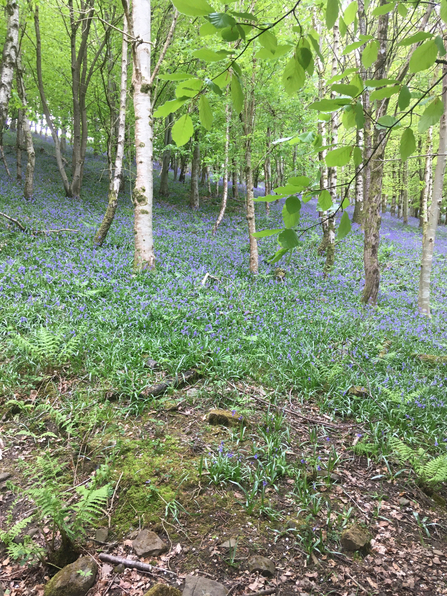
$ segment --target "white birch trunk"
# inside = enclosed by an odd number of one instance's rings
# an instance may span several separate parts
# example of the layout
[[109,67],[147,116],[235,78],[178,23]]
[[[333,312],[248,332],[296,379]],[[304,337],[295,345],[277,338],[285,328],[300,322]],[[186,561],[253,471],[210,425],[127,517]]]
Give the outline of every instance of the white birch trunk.
[[133,195],[134,211],[134,270],[138,272],[155,269],[155,257],[153,243],[152,214],[153,204],[153,126],[151,96],[151,0],[134,0],[132,12],[132,23],[131,38],[139,40],[133,43],[133,76],[132,80],[134,92],[133,96],[135,120],[136,174],[135,186]]
[[0,145],[3,145],[2,133],[7,118],[9,99],[10,99],[13,77],[18,55],[19,27],[19,4],[17,0],[8,0],[6,6],[7,19],[6,32],[6,37],[3,48],[2,59],[0,69]]
[[223,184],[223,190],[221,206],[217,219],[215,223],[212,232],[214,236],[224,216],[226,210],[228,194],[228,181],[229,159],[230,126],[231,118],[231,113],[230,106],[227,104],[225,108],[226,122],[226,134],[225,138],[224,161]]
[[436,233],[443,192],[444,175],[447,158],[446,154],[447,148],[447,64],[443,64],[443,86],[442,97],[444,104],[444,112],[440,122],[439,144],[437,160],[433,185],[432,199],[430,207],[428,211],[428,221],[423,235],[421,268],[418,299],[418,305],[420,313],[425,315],[430,316],[430,298],[431,274]]

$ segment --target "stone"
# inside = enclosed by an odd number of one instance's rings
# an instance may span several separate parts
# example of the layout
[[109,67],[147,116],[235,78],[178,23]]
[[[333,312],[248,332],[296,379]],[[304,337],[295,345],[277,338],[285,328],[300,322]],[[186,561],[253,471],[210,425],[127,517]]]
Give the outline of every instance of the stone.
[[218,546],[220,547],[218,548],[225,548],[227,549],[236,547],[237,543],[237,539],[233,538],[231,538]]
[[212,425],[218,425],[228,427],[235,427],[240,426],[241,423],[245,423],[244,419],[238,414],[235,410],[231,411],[216,409],[217,410],[211,410],[208,415],[208,423]]
[[435,364],[447,364],[447,356],[443,356],[428,354],[418,354],[417,357],[423,362]]
[[105,543],[107,540],[109,532],[108,528],[104,527],[101,527],[96,530],[95,536],[95,540],[98,542]]
[[410,503],[411,502],[407,499],[403,497],[402,496],[399,500],[399,504],[402,506],[408,506]]
[[265,576],[274,576],[276,569],[275,564],[269,559],[265,557],[258,555],[253,555],[248,561],[248,568],[251,573],[255,572],[259,572]]
[[143,596],[183,596],[180,590],[174,587],[164,584],[156,584]]
[[159,537],[156,533],[146,529],[143,529],[133,541],[133,548],[139,557],[152,556],[157,556],[167,551],[168,547]]
[[227,588],[223,585],[213,580],[199,576],[186,575],[185,584],[182,596],[226,596],[228,592]]
[[161,368],[159,363],[155,360],[151,358],[148,358],[145,362],[145,367],[149,368],[153,370],[158,370]]
[[46,585],[44,591],[44,596],[85,596],[90,588],[94,585],[97,573],[97,564],[91,557],[81,557],[74,562],[61,569]]
[[348,394],[353,395],[357,397],[366,397],[370,396],[368,391],[365,387],[359,386],[351,386],[348,391]]
[[113,572],[117,574],[121,574],[124,573],[125,569],[125,568],[124,564],[120,563],[113,568]]
[[366,547],[369,543],[369,537],[366,531],[362,528],[355,525],[350,528],[344,531],[341,536],[341,542],[342,546],[346,551],[350,552],[354,552],[362,549]]
[[0,482],[4,482],[5,481],[13,475],[9,472],[3,472],[1,473],[0,474]]

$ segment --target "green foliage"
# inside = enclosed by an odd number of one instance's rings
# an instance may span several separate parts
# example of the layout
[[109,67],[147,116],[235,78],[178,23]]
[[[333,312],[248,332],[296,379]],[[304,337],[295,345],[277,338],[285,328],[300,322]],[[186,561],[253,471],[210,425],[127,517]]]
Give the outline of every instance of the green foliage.
[[60,365],[66,363],[78,353],[80,341],[80,334],[74,334],[67,340],[62,331],[55,332],[46,327],[41,327],[29,338],[16,334],[12,335],[12,340],[18,348],[40,364],[53,365]]
[[433,458],[421,447],[417,449],[413,449],[397,438],[390,439],[390,445],[397,455],[398,459],[402,462],[409,462],[412,466],[417,476],[423,483],[435,486],[447,481],[447,455],[441,455]]
[[416,147],[416,141],[413,132],[411,128],[407,128],[403,133],[401,138],[400,145],[400,153],[403,160],[405,160],[415,151]]
[[425,70],[429,68],[434,64],[438,54],[438,49],[437,45],[434,41],[430,40],[425,42],[414,51],[410,59],[409,69],[411,73],[416,73]]
[[178,119],[175,123],[172,128],[172,137],[178,147],[186,144],[192,136],[194,132],[193,124],[191,118],[187,113]]
[[14,541],[19,538],[29,524],[33,521],[33,517],[27,517],[17,522],[8,529],[0,529],[0,541],[4,543],[6,547],[6,551],[9,557],[15,561],[19,561],[22,563],[28,563],[32,564],[43,557],[44,550],[33,541],[30,536],[24,535],[22,540]]

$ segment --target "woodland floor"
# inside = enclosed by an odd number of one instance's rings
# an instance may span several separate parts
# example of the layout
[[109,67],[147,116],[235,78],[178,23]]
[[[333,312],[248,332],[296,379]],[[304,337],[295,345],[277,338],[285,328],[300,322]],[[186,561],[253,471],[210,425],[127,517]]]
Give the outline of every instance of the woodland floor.
[[[109,564],[100,563],[100,576],[88,596],[141,596],[158,580],[180,586],[186,574],[195,573],[223,582],[233,596],[273,589],[280,595],[447,595],[447,486],[427,487],[390,447],[389,439],[396,436],[433,457],[447,452],[446,364],[417,355],[443,356],[447,346],[446,231],[441,229],[434,270],[434,317],[428,322],[414,312],[420,231],[385,216],[382,253],[383,286],[378,309],[361,308],[361,233],[357,230],[339,248],[336,268],[328,281],[321,276],[322,260],[316,254],[319,235],[310,235],[291,264],[283,265],[286,281],[280,281],[264,260],[275,248],[266,241],[261,244],[261,273],[255,285],[247,274],[245,228],[239,204],[234,203],[217,239],[208,237],[218,200],[206,198],[203,213],[191,215],[185,207],[185,191],[181,185],[173,186],[173,199],[157,206],[156,221],[159,274],[150,280],[131,277],[131,208],[126,202],[104,251],[92,251],[90,240],[104,207],[105,182],[97,183],[103,162],[98,159],[87,173],[88,201],[74,206],[62,197],[51,157],[40,156],[35,201],[24,206],[19,185],[2,175],[0,208],[34,228],[71,227],[82,230],[78,235],[24,235],[9,227],[0,229],[0,433],[1,443],[0,524],[3,530],[36,511],[26,492],[52,475],[67,487],[65,501],[72,504],[73,489],[101,472],[114,492],[96,526],[89,527],[80,551],[96,557],[99,552],[133,558],[132,541],[140,527],[152,529],[170,546],[167,554],[145,561],[172,572],[146,574],[130,569],[118,575]],[[2,551],[0,580],[8,596],[41,595],[50,570],[44,565],[20,566]],[[148,389],[168,376],[195,368],[196,381],[153,400]],[[355,522],[369,534],[370,546],[354,554],[342,550],[339,536]],[[248,422],[233,429],[207,424],[207,414],[212,408],[228,409]],[[276,574],[269,578],[249,573],[246,562],[255,553],[274,561]],[[51,330],[50,363],[42,355],[42,329]],[[36,542],[53,533],[50,526],[30,523],[27,531],[37,528]],[[97,526],[110,528],[105,545],[94,540]],[[267,222],[259,210],[259,228],[273,227],[279,208]],[[304,208],[304,222],[312,222],[312,205]],[[218,279],[202,286],[206,272]],[[82,343],[69,344],[76,332]],[[67,361],[61,354],[73,345]],[[220,546],[233,538],[233,548]],[[151,357],[159,366],[147,366]],[[6,153],[12,168],[12,151]]]

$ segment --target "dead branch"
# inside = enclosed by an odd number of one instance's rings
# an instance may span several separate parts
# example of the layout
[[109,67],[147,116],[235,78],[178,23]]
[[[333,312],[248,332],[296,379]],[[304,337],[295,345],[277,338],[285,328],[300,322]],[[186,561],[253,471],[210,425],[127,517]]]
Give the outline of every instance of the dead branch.
[[199,375],[198,371],[194,369],[190,369],[178,375],[165,379],[164,382],[158,384],[144,389],[141,394],[142,397],[156,397],[163,394],[170,388],[179,388],[195,379]]
[[154,571],[166,573],[176,576],[178,575],[176,573],[167,569],[150,565],[139,561],[135,561],[117,556],[113,556],[105,553],[99,553],[99,559],[104,562],[111,563],[115,565],[121,564],[126,567],[138,569],[138,570],[148,572],[154,572]]
[[18,220],[11,217],[2,212],[0,212],[0,216],[1,216],[10,221],[16,224],[22,231],[26,231],[26,227],[21,224]]

